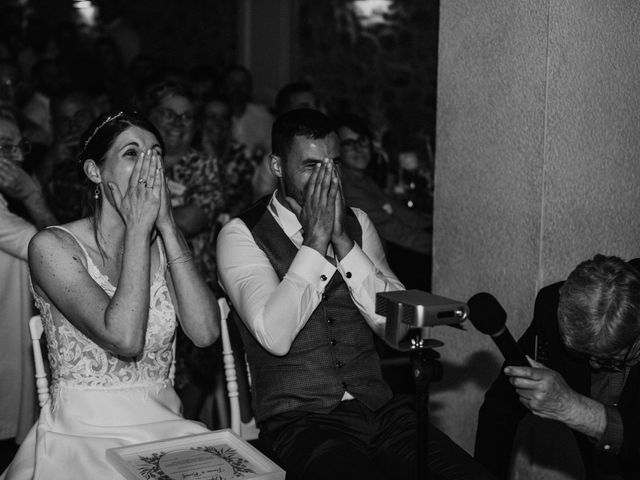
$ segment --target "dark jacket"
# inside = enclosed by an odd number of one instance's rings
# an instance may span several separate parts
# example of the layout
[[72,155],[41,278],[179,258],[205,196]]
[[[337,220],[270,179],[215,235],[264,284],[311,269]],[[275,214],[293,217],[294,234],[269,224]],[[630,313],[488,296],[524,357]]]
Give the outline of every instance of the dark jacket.
[[[519,421],[530,411],[519,402],[515,390],[501,369],[499,376],[487,392],[479,413],[478,428],[476,437],[475,458],[499,478],[507,478],[514,438]],[[571,388],[582,395],[591,396],[591,370],[587,361],[569,353],[561,342],[557,317],[559,289],[564,282],[559,282],[541,289],[537,295],[532,322],[518,342],[522,350],[533,358],[537,338],[537,359],[548,367],[560,373]],[[609,468],[622,474],[623,478],[640,479],[640,364],[630,369],[618,406],[624,426],[624,439],[619,455],[600,452],[595,453],[592,441],[580,433],[573,432],[579,447],[588,479],[593,476],[593,460],[597,457],[599,462],[606,463]],[[628,262],[640,270],[640,258]],[[561,450],[564,445],[557,445]]]

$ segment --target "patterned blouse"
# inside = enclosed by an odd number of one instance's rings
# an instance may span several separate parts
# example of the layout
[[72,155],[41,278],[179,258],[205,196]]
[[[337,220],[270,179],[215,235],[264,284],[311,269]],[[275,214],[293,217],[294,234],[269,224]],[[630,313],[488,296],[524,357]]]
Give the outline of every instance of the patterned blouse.
[[254,160],[246,156],[244,145],[234,142],[220,158],[220,163],[221,173],[224,180],[224,187],[226,202],[229,214],[234,217],[249,207],[253,201],[253,193],[252,180],[255,172],[256,164]]
[[216,225],[218,215],[225,211],[225,200],[218,163],[216,159],[194,149],[190,149],[178,162],[166,169],[166,174],[171,197],[172,207],[194,204],[202,209],[207,219],[207,225],[203,231],[188,239],[196,263],[208,285],[214,292],[218,291],[215,254],[217,229]]

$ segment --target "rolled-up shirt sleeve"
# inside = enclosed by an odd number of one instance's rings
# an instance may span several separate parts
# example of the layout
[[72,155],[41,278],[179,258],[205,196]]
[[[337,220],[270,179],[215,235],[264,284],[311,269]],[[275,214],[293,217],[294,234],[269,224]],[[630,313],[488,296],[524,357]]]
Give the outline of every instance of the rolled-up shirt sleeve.
[[303,246],[299,249],[286,275],[281,282],[266,255],[256,244],[251,233],[241,220],[235,219],[223,227],[218,237],[217,250],[219,277],[221,283],[231,302],[246,325],[261,345],[275,355],[283,355],[287,353],[298,332],[302,329],[321,300],[326,285],[337,268],[322,255],[309,247]]

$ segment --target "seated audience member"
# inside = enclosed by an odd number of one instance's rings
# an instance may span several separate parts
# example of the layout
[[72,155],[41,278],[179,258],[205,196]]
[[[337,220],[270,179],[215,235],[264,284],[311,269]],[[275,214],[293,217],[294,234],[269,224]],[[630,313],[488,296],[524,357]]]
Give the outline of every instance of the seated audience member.
[[[196,108],[192,94],[184,84],[167,81],[151,87],[147,93],[147,105],[149,118],[159,130],[165,145],[164,162],[174,218],[193,251],[194,260],[209,287],[215,292],[219,289],[216,274],[215,235],[219,223],[229,218],[225,208],[224,192],[217,159],[192,147],[196,126]],[[176,386],[183,402],[185,417],[196,419],[206,398],[207,393],[213,391],[215,377],[211,374],[220,364],[220,357],[213,348],[199,349],[179,332],[177,348]]]
[[93,110],[94,118],[96,118],[112,111],[114,104],[109,94],[103,87],[99,86],[94,86],[90,92],[90,102]]
[[312,86],[307,82],[301,81],[299,82],[289,83],[279,90],[276,97],[276,110],[278,115],[280,115],[294,109],[303,108],[319,109],[318,106],[318,101]]
[[133,104],[134,94],[130,81],[130,76],[126,74],[128,64],[123,59],[119,49],[115,40],[107,36],[96,38],[93,45],[93,51],[92,62],[88,65],[89,71],[87,77],[88,88],[93,91],[106,91],[113,105],[117,108],[128,107]]
[[187,76],[188,76],[188,85],[195,98],[196,103],[199,107],[203,106],[206,99],[211,98],[218,89],[219,75],[218,71],[212,65],[203,65],[201,64],[189,69]]
[[160,67],[156,58],[152,56],[144,54],[140,54],[133,58],[129,64],[129,75],[135,99],[136,104],[140,104],[144,97],[145,89],[147,86],[157,82],[158,75],[160,71]]
[[86,178],[78,167],[78,154],[80,150],[80,136],[94,119],[94,115],[89,96],[79,91],[69,91],[64,94],[53,98],[51,104],[53,136],[53,144],[46,155],[39,169],[39,177],[45,188],[48,203],[56,216],[61,223],[67,223],[84,217],[83,207],[86,190]]
[[[278,190],[223,227],[218,239],[219,277],[240,319],[239,324],[251,371],[253,406],[261,437],[291,479],[412,479],[416,465],[416,415],[411,398],[395,397],[381,375],[379,359],[373,343],[373,334],[384,336],[385,318],[375,314],[375,293],[403,288],[387,264],[375,228],[362,210],[347,208],[341,192],[339,167],[333,163],[340,156],[339,139],[329,118],[317,110],[297,109],[280,116],[273,125],[271,167],[279,182]],[[429,427],[429,464],[434,478],[488,478],[481,467],[439,430]],[[451,463],[435,456],[449,451]]]
[[362,209],[372,221],[381,238],[387,243],[387,252],[391,266],[408,288],[416,288],[427,289],[431,248],[431,218],[427,215],[413,211],[384,193],[367,172],[372,156],[372,136],[364,121],[354,115],[347,115],[337,119],[342,164],[344,193],[347,205]]
[[24,85],[21,76],[19,66],[10,58],[0,59],[0,105],[8,105],[17,108],[24,99],[20,97],[24,96]]
[[270,135],[273,117],[265,106],[251,101],[252,93],[252,76],[248,69],[239,65],[230,67],[223,77],[222,86],[222,93],[229,102],[232,110],[232,136],[236,142],[245,146],[245,155],[259,165],[255,173],[253,181],[253,195],[255,200],[265,195],[272,193],[276,186],[276,180],[270,172],[268,165],[268,155],[271,149],[271,140]]
[[52,134],[51,111],[50,106],[51,98],[55,96],[64,88],[68,85],[69,80],[56,61],[52,59],[44,59],[35,64],[32,71],[32,80],[34,88],[34,92],[23,108],[24,116],[41,128],[45,134],[42,138],[34,139],[38,142],[47,145],[51,145],[52,141]]
[[265,106],[251,101],[253,85],[251,72],[243,66],[235,65],[228,69],[223,78],[222,85],[222,92],[230,103],[232,110],[232,131],[234,139],[245,146],[248,155],[261,157],[270,151],[270,134],[273,117]]
[[210,287],[216,290],[217,284],[215,261],[215,244],[211,239],[219,215],[224,212],[224,199],[218,163],[214,156],[205,154],[192,146],[193,139],[196,131],[196,106],[191,92],[184,84],[169,81],[151,86],[147,91],[145,107],[149,118],[158,129],[165,145],[164,162],[175,220],[193,248],[196,261]]
[[231,216],[235,216],[251,205],[253,197],[252,186],[252,181],[256,167],[254,159],[246,156],[244,146],[236,142],[231,135],[231,113],[230,104],[220,97],[214,97],[204,101],[203,110],[204,117],[202,131],[202,150],[207,154],[213,156],[217,159],[222,179],[221,183],[223,187],[228,212]]
[[[574,467],[576,473],[563,472],[562,478],[615,479],[640,479],[640,408],[640,366],[640,283],[639,258],[628,263],[619,258],[597,255],[592,259],[579,264],[566,280],[543,288],[536,298],[533,321],[519,342],[522,350],[532,358],[530,367],[506,367],[487,393],[480,410],[475,453],[477,459],[500,478],[508,478],[515,436],[519,424],[525,417],[538,428],[553,428],[553,434],[537,431],[527,437],[529,442],[534,440],[557,459],[561,456],[560,470]],[[528,454],[527,465],[542,469],[549,466],[549,458],[540,458],[540,449],[534,445]]]
[[151,123],[136,114],[119,112],[98,118],[82,136],[80,158],[83,170],[93,186],[93,215],[65,225],[47,229],[36,235],[29,245],[29,265],[35,299],[43,319],[52,373],[50,401],[43,407],[38,421],[31,430],[2,479],[84,479],[111,480],[121,476],[105,457],[106,449],[136,443],[207,432],[203,425],[182,419],[180,402],[174,390],[171,375],[172,345],[178,320],[189,337],[200,346],[210,345],[219,336],[219,313],[216,300],[195,266],[189,249],[173,219],[162,163],[163,144],[159,133]]
[[[35,402],[35,386],[28,326],[28,321],[32,314],[32,299],[30,295],[27,265],[27,245],[37,230],[56,222],[44,200],[44,196],[38,182],[24,171],[21,167],[28,148],[15,122],[0,116],[0,328],[2,332],[0,339],[0,416],[0,440],[15,438],[20,443],[36,419]],[[26,214],[25,219],[9,209],[7,200],[17,203]]]
[[117,47],[119,56],[121,57],[124,64],[129,65],[132,60],[142,53],[142,43],[138,28],[130,24],[124,13],[123,0],[98,0],[94,3],[98,6],[102,28],[104,35],[113,41]]
[[45,17],[44,17],[33,12],[25,17],[26,24],[24,30],[23,44],[17,54],[17,59],[20,66],[23,77],[29,80],[29,76],[32,74],[34,65],[43,60],[51,60],[56,58],[60,53],[54,40],[52,34],[49,24]]
[[58,52],[56,59],[63,70],[67,72],[73,72],[73,82],[77,85],[84,85],[84,71],[90,59],[91,54],[89,48],[90,43],[86,31],[80,31],[79,27],[71,19],[63,19],[56,22],[53,28],[53,39]]
[[9,59],[0,60],[0,113],[5,116],[9,115],[17,121],[24,136],[34,142],[45,142],[49,137],[47,132],[25,116],[21,109],[22,105],[26,99],[27,89],[21,77],[19,66],[13,61]]

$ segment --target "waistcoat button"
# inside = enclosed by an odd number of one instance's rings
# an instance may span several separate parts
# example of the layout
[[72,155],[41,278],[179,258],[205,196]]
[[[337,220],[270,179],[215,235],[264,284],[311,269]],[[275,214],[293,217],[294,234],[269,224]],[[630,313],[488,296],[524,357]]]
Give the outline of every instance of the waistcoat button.
[[336,362],[336,368],[341,368],[345,365],[341,362]]
[[335,346],[337,342],[336,341],[335,339],[331,339],[330,341],[330,345]]

